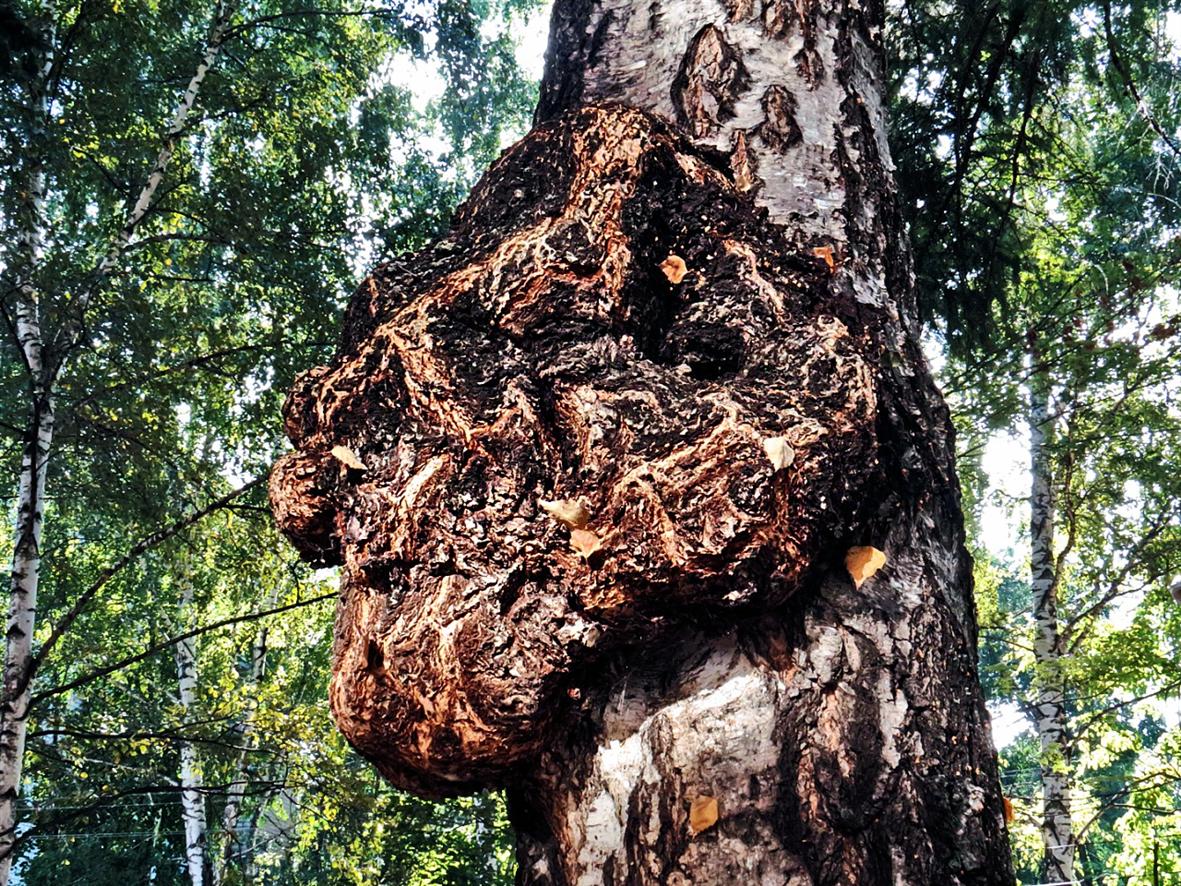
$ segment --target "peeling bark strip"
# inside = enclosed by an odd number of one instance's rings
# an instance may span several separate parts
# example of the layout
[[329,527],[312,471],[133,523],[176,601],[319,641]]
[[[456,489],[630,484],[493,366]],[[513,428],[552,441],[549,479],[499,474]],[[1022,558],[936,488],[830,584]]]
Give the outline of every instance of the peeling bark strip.
[[279,524],[309,560],[344,564],[331,697],[340,728],[395,784],[433,795],[508,783],[523,884],[1011,884],[1012,878],[996,765],[975,668],[976,630],[948,416],[918,348],[909,255],[893,185],[880,100],[880,7],[812,2],[558,0],[536,129],[492,167],[444,239],[419,255],[378,268],[353,297],[338,357],[299,380],[284,410],[294,451],[272,473],[271,498]]

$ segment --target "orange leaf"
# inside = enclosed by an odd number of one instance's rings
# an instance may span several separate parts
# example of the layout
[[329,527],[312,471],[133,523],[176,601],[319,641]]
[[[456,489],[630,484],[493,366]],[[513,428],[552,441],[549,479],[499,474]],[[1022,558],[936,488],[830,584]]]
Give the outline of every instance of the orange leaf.
[[367,470],[367,467],[351,449],[342,445],[338,445],[331,448],[331,454],[349,468],[357,470]]
[[601,540],[594,532],[583,529],[572,529],[570,536],[570,542],[572,549],[584,558],[588,558],[601,549]]
[[687,266],[684,260],[675,254],[671,254],[661,263],[660,267],[669,281],[675,285],[680,283],[687,274]]
[[540,499],[539,506],[551,516],[568,527],[574,529],[583,529],[589,521],[590,517],[589,511],[581,501],[574,499],[564,499],[550,500]]
[[828,246],[814,247],[812,251],[815,256],[824,260],[830,270],[835,270],[835,265],[834,254],[832,248]]
[[886,555],[877,548],[870,546],[857,546],[849,549],[845,559],[845,565],[857,589],[887,563]]
[[717,822],[719,815],[718,803],[715,797],[699,796],[691,802],[689,813],[689,827],[692,834],[696,835],[710,828]]

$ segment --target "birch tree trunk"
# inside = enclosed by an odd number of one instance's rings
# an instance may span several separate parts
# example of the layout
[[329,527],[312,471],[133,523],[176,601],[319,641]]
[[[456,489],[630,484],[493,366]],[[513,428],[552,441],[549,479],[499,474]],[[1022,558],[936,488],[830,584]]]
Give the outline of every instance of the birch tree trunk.
[[[193,742],[183,739],[179,740],[179,782],[181,790],[182,820],[184,825],[186,866],[192,886],[204,886],[209,868],[207,853],[207,828],[202,770],[196,747]],[[178,641],[175,650],[178,684],[178,701],[185,725],[191,722],[195,711],[198,674],[193,637]],[[181,576],[182,590],[178,611],[178,620],[183,632],[188,624],[193,598],[193,587],[186,573]]]
[[18,486],[3,679],[4,695],[0,715],[0,886],[6,886],[11,869],[17,823],[15,809],[19,794],[31,692],[26,675],[33,651],[33,635],[40,573],[45,487],[55,423],[53,389],[46,368],[38,279],[44,254],[46,182],[43,151],[49,114],[48,79],[52,64],[52,10],[47,3],[42,7],[41,32],[46,52],[28,83],[29,153],[22,205],[22,235],[17,246],[16,289],[13,306],[18,343],[25,363],[29,394],[29,417],[26,427]]
[[[888,324],[890,377],[899,401],[913,397],[907,414],[887,414],[884,459],[893,459],[904,483],[881,493],[865,541],[885,550],[889,566],[858,589],[837,562],[820,570],[812,593],[774,615],[724,631],[688,632],[637,663],[626,663],[587,705],[592,726],[544,752],[533,781],[509,794],[519,835],[520,884],[759,882],[765,884],[1012,883],[990,727],[975,673],[976,626],[948,417],[919,350],[908,247],[894,187],[884,119],[880,5],[821,0],[801,2],[558,0],[538,115],[543,120],[580,101],[610,99],[653,110],[719,151],[775,222],[808,248],[833,251],[846,292]],[[698,833],[692,812],[705,796],[716,800],[719,821]]]
[[1036,365],[1039,358],[1035,352],[1029,395],[1030,401],[1029,418],[1031,471],[1030,517],[1031,565],[1031,586],[1035,631],[1033,642],[1037,684],[1036,727],[1041,749],[1040,770],[1043,799],[1042,825],[1044,872],[1047,882],[1073,882],[1075,847],[1070,798],[1070,766],[1062,674],[1063,645],[1057,611],[1058,570],[1054,552],[1054,523],[1053,472],[1050,450],[1054,422],[1049,409],[1049,378]]
[[[241,858],[249,839],[242,839],[239,830],[241,807],[249,781],[248,768],[253,740],[256,705],[255,695],[265,673],[268,633],[265,623],[259,629],[251,648],[251,669],[249,681],[251,700],[238,737],[242,747],[227,793],[226,804],[222,814],[223,848],[214,870],[214,882],[220,886],[234,861]],[[267,600],[266,608],[273,607],[277,598],[273,589]]]
[[[295,449],[271,473],[271,501],[280,527],[312,562],[343,564],[330,699],[340,729],[394,784],[432,796],[507,784],[523,884],[1012,884],[1013,879],[994,754],[976,668],[977,631],[948,413],[920,351],[910,258],[893,179],[882,107],[881,6],[829,0],[557,0],[535,129],[490,169],[440,243],[375,270],[352,298],[340,353],[298,380],[283,411]],[[861,570],[873,547],[885,553],[880,572]]]
[[200,60],[172,116],[163,143],[145,183],[133,201],[110,248],[55,332],[44,328],[37,280],[44,257],[47,224],[45,215],[46,181],[44,166],[50,108],[47,82],[53,67],[55,5],[47,0],[39,10],[44,45],[49,48],[28,83],[29,147],[27,154],[23,233],[17,246],[16,283],[13,305],[17,338],[28,374],[30,410],[18,487],[11,590],[6,635],[3,705],[0,709],[0,886],[8,886],[17,827],[15,804],[19,794],[33,677],[33,639],[41,561],[40,546],[44,517],[45,490],[54,431],[55,388],[81,335],[87,311],[95,295],[117,267],[152,206],[157,191],[182,135],[207,73],[216,60],[228,35],[236,3],[218,4]]

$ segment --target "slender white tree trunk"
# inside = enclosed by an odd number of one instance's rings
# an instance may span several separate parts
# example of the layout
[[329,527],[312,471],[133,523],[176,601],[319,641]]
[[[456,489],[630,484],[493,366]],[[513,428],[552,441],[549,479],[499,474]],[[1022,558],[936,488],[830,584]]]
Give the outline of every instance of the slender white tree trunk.
[[[14,315],[17,339],[29,378],[30,409],[18,488],[16,525],[4,669],[4,695],[0,713],[0,886],[8,886],[16,833],[15,803],[19,793],[31,693],[34,628],[41,561],[40,552],[46,479],[54,430],[54,398],[56,383],[81,332],[85,313],[95,293],[117,265],[149,210],[210,68],[214,64],[229,33],[229,24],[238,4],[219,4],[201,59],[171,119],[165,139],[146,182],[131,207],[117,237],[75,305],[70,318],[51,336],[41,325],[40,294],[36,280],[44,258],[46,235],[45,202],[46,198],[45,147],[50,109],[48,87],[53,64],[53,50],[46,51],[27,87],[30,121],[23,229],[16,249]],[[53,46],[54,5],[47,0],[41,6],[43,44]]]
[[[256,708],[256,692],[265,672],[268,636],[267,628],[263,624],[257,633],[251,650],[250,698],[249,707],[243,720],[240,738],[242,748],[228,792],[222,819],[224,842],[221,857],[214,868],[214,886],[220,886],[232,863],[241,856],[242,846],[248,842],[241,839],[238,832],[242,804],[249,781],[248,772],[249,756],[254,734],[254,720]],[[277,595],[272,591],[266,606],[273,606]]]
[[[36,280],[45,250],[45,210],[46,183],[43,148],[49,111],[48,80],[52,65],[52,52],[47,50],[28,86],[31,146],[22,204],[23,224],[16,255],[17,287],[14,302],[16,333],[29,380],[29,412],[19,478],[5,653],[3,703],[0,707],[0,886],[8,883],[16,834],[15,806],[19,793],[30,696],[27,671],[31,655],[39,579],[46,476],[54,431],[54,405],[52,388],[46,376],[39,294]],[[46,5],[42,10],[44,25],[41,34],[46,46],[52,45],[52,10]]]
[[1050,447],[1054,423],[1049,410],[1049,380],[1036,368],[1031,382],[1029,415],[1031,466],[1030,526],[1031,548],[1031,585],[1035,626],[1034,652],[1037,669],[1036,725],[1041,747],[1041,776],[1043,799],[1042,829],[1045,875],[1050,882],[1072,882],[1075,844],[1071,817],[1069,761],[1061,668],[1062,646],[1057,610],[1057,573],[1054,552],[1054,510]]
[[[180,776],[182,815],[184,825],[186,866],[193,886],[204,886],[207,866],[206,848],[207,842],[207,825],[205,811],[202,771],[195,744],[184,739],[180,743]],[[195,709],[198,677],[193,638],[186,638],[176,643],[175,654],[178,678],[178,698],[185,723],[190,722]],[[179,610],[179,620],[182,630],[187,625],[193,597],[192,585],[187,574],[182,577],[183,587]]]

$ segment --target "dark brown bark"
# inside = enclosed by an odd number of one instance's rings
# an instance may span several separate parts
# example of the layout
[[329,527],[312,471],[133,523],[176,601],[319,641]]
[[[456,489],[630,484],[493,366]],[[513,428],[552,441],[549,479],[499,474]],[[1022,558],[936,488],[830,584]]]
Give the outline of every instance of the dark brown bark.
[[[508,769],[542,748],[551,722],[598,681],[592,666],[623,646],[654,638],[670,622],[771,607],[791,597],[826,553],[840,558],[876,505],[866,489],[886,481],[877,453],[874,365],[881,360],[880,328],[856,302],[836,297],[828,265],[794,245],[736,192],[726,173],[666,126],[634,109],[595,105],[539,128],[498,162],[464,207],[451,234],[429,251],[374,272],[350,306],[345,346],[332,367],[309,374],[287,404],[288,429],[300,449],[277,467],[271,485],[279,523],[309,555],[345,565],[332,700],[342,728],[397,784],[443,794],[503,779]],[[563,517],[554,501],[585,510],[586,517]]]
[[[507,784],[520,843],[520,883],[1012,883],[996,767],[975,669],[976,630],[947,414],[917,346],[908,251],[895,197],[880,108],[876,11],[840,4],[681,0],[676,3],[558,2],[537,128],[487,173],[444,240],[414,257],[379,268],[354,295],[337,359],[300,380],[284,411],[296,451],[275,467],[271,496],[280,525],[311,560],[344,563],[331,702],[344,734],[396,784],[433,795]],[[859,544],[885,550],[887,567],[857,587],[845,570],[845,552]]]

